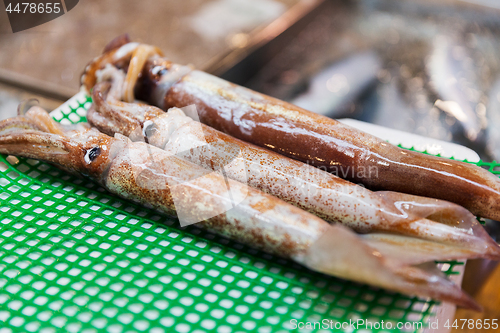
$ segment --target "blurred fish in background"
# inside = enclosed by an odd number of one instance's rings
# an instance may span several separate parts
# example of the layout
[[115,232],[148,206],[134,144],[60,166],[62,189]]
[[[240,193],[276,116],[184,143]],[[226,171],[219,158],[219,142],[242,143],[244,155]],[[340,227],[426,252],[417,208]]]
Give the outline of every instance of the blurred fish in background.
[[487,134],[487,148],[488,152],[492,157],[494,161],[500,162],[500,79],[499,77],[493,85],[489,95],[489,104],[487,110],[488,123]]
[[382,68],[382,62],[376,53],[372,51],[355,54],[328,67],[311,78],[308,90],[291,100],[292,103],[305,109],[330,117],[340,117],[346,114],[350,104],[358,98],[370,87],[376,82],[378,73]]
[[333,118],[348,117],[433,138],[455,142],[472,148],[486,161],[500,158],[500,56],[500,1],[476,0],[362,0],[352,1],[330,0],[320,15],[312,22],[285,48],[276,54],[270,63],[263,67],[247,85],[252,88],[293,103],[304,108]]
[[478,80],[476,74],[477,70],[474,65],[472,57],[468,54],[467,50],[464,46],[457,43],[455,38],[447,36],[437,36],[433,42],[433,51],[429,58],[428,65],[429,83],[439,98],[435,102],[435,106],[455,119],[461,126],[466,139],[472,142],[477,142],[482,140],[484,130],[486,126],[485,117],[486,116],[484,104],[480,103],[482,93],[480,89],[477,85]]
[[[412,85],[411,90],[414,95],[408,93],[403,93],[401,89],[401,76],[393,75],[390,81],[386,83],[379,83],[370,97],[365,100],[364,105],[363,116],[359,117],[360,120],[386,127],[395,128],[402,131],[413,133],[446,141],[450,141],[452,137],[451,128],[443,117],[439,110],[433,106],[423,88],[421,80],[414,79],[408,83]],[[417,90],[422,91],[414,93]]]

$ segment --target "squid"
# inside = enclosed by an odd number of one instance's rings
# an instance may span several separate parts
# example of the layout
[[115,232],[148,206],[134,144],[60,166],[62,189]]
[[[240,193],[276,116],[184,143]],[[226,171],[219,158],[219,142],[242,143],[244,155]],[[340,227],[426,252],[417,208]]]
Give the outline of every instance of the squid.
[[[221,174],[201,167],[166,151],[143,142],[134,142],[119,133],[112,137],[86,125],[66,127],[57,123],[41,108],[33,107],[23,115],[0,122],[0,153],[41,160],[53,164],[66,171],[83,176],[96,182],[113,194],[168,214],[174,214],[203,228],[256,248],[294,261],[318,272],[408,294],[448,301],[464,307],[480,310],[480,306],[456,285],[447,279],[427,262],[447,257],[448,253],[442,254],[425,252],[430,241],[399,236],[392,238],[393,242],[384,242],[384,234],[372,235],[359,235],[339,224],[331,224],[303,210],[245,184],[226,178]],[[410,243],[414,241],[415,245],[414,251],[406,252],[400,250],[398,243]],[[462,250],[450,251],[457,257]],[[244,198],[235,204],[234,196]],[[228,196],[228,184],[232,191]]]
[[500,221],[500,180],[488,171],[474,165],[458,161],[441,158],[399,148],[373,136],[343,124],[337,121],[231,83],[188,66],[176,64],[165,58],[156,47],[130,42],[128,36],[121,36],[110,43],[103,54],[89,63],[82,76],[82,84],[90,91],[97,82],[96,72],[110,64],[126,71],[124,102],[133,102],[136,98],[163,109],[195,105],[201,122],[220,131],[242,140],[333,173],[353,182],[360,183],[373,190],[382,190],[398,192],[450,201],[466,208],[475,215]]
[[[111,65],[97,72],[99,82],[94,86],[92,95],[94,104],[86,116],[90,124],[108,135],[120,134],[128,137],[133,141],[143,141],[212,171],[223,170],[227,177],[277,197],[333,223],[341,223],[360,233],[380,232],[404,235],[440,243],[433,251],[442,251],[449,253],[451,249],[462,248],[461,257],[468,251],[467,258],[481,257],[500,260],[500,247],[486,232],[471,213],[461,206],[445,201],[392,192],[374,192],[311,166],[237,139],[198,122],[185,115],[181,109],[173,108],[166,113],[156,107],[143,104],[123,102],[125,87],[125,73]],[[389,242],[390,236],[386,235],[384,241]]]

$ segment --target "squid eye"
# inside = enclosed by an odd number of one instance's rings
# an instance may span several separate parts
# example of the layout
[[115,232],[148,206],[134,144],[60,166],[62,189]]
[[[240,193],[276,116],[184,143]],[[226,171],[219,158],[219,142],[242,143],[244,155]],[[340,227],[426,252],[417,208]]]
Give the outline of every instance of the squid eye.
[[94,147],[88,150],[87,150],[86,154],[84,158],[85,162],[89,164],[95,160],[100,154],[101,152],[101,148],[99,147]]
[[152,68],[151,73],[156,76],[162,76],[166,74],[168,70],[168,69],[163,66],[159,65]]
[[154,135],[157,129],[155,123],[154,123],[150,120],[149,120],[145,122],[143,126],[143,135],[145,138],[146,139]]

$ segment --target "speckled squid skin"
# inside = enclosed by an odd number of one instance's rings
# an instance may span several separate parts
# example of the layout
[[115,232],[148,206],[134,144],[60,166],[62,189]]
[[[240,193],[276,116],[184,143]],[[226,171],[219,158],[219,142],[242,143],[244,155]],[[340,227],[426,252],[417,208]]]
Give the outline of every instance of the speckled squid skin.
[[157,148],[143,143],[129,143],[115,156],[109,168],[104,184],[111,191],[134,201],[150,205],[159,210],[172,214],[181,207],[188,208],[193,216],[201,221],[205,215],[215,216],[198,224],[203,227],[214,230],[224,235],[281,256],[288,257],[303,251],[329,227],[326,222],[278,199],[232,180],[228,180],[230,189],[246,194],[245,200],[233,207],[226,197],[227,187],[226,180],[219,174],[211,172]]
[[[305,164],[239,140],[205,125],[196,122],[188,117],[179,109],[172,108],[168,113],[150,119],[156,129],[153,135],[148,136],[148,142],[173,154],[182,154],[182,157],[196,164],[213,170],[223,166],[228,177],[274,195],[285,201],[292,203],[306,210],[310,211],[331,222],[343,222],[360,231],[366,231],[373,230],[374,225],[379,224],[385,218],[378,216],[385,213],[379,210],[384,204],[380,198],[366,189]],[[394,209],[392,213],[397,216],[399,212]]]
[[[497,177],[477,166],[401,149],[373,136],[352,128],[332,119],[316,114],[287,103],[233,84],[203,72],[194,70],[174,83],[162,99],[158,99],[157,83],[172,65],[170,61],[154,58],[147,63],[136,91],[139,98],[166,109],[173,107],[183,107],[192,104],[196,105],[201,121],[214,128],[240,139],[271,150],[300,161],[332,171],[340,171],[339,175],[352,181],[362,183],[371,189],[401,192],[451,201],[465,207],[475,215],[500,220],[500,183]],[[377,168],[377,174],[365,172],[371,168]]]

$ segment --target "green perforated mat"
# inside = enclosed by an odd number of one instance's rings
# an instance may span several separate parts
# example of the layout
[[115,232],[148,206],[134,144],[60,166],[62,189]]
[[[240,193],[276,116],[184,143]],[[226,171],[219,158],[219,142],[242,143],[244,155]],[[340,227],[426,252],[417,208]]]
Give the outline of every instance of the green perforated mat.
[[[98,186],[65,173],[56,168],[34,160],[0,156],[0,333],[37,332],[280,332],[296,331],[292,318],[300,322],[316,322],[326,319],[341,323],[362,318],[375,322],[409,322],[407,331],[412,331],[431,316],[434,302],[409,297],[315,273],[291,262],[260,252],[194,227],[180,228],[176,220],[112,196]],[[92,101],[80,93],[52,115],[61,122],[77,122],[85,119],[85,111]],[[450,275],[460,262],[447,262],[443,267]],[[321,331],[304,329],[299,332]],[[496,165],[483,163],[493,169]]]

